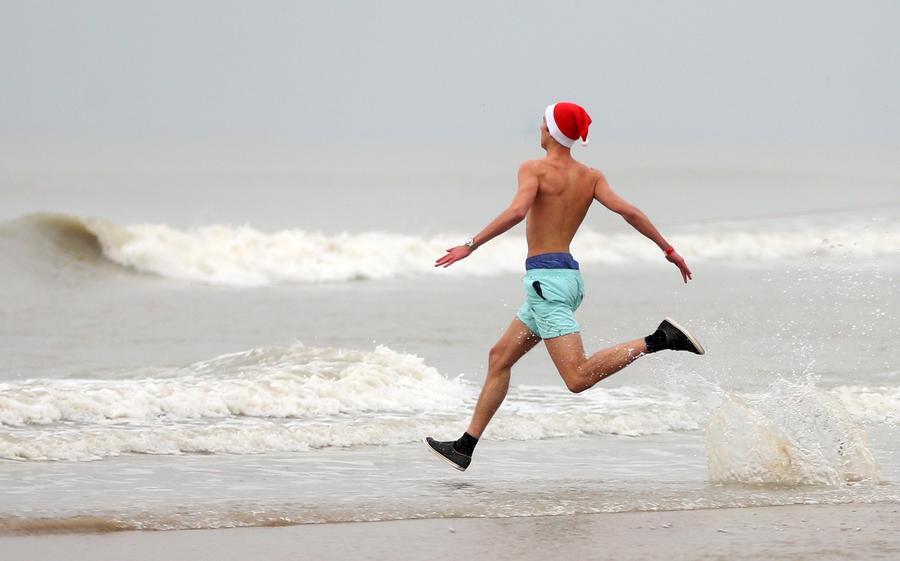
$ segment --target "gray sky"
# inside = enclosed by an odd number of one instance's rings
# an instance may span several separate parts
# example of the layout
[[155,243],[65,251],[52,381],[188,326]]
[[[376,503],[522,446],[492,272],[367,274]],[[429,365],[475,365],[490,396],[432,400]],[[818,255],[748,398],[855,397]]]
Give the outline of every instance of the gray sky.
[[459,142],[470,136],[492,143],[532,136],[545,104],[557,99],[585,104],[595,121],[592,136],[602,142],[665,144],[900,144],[900,1],[736,1],[722,0],[549,2],[303,1],[69,1],[0,0],[0,68],[3,78],[0,135],[9,140],[29,138],[115,140],[183,138],[269,138],[329,144],[378,141]]

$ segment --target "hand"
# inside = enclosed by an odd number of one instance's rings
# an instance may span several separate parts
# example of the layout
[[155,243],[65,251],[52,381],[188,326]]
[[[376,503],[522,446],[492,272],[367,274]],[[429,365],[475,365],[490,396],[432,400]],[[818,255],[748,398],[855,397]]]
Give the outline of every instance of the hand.
[[448,267],[455,262],[467,257],[474,251],[466,245],[461,245],[446,250],[446,254],[438,259],[436,261],[434,266],[437,267],[443,266],[444,268]]
[[674,251],[666,255],[666,259],[670,262],[676,265],[679,269],[682,275],[684,282],[686,283],[692,278],[692,274],[685,261],[677,252]]

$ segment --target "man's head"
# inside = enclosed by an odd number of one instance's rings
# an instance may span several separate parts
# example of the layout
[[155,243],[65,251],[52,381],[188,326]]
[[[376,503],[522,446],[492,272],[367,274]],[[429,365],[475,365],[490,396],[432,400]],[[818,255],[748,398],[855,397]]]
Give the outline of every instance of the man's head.
[[582,107],[576,104],[567,102],[558,102],[547,107],[541,127],[541,147],[547,150],[553,142],[567,148],[571,148],[580,137],[583,144],[587,144],[588,129],[592,121],[590,117]]

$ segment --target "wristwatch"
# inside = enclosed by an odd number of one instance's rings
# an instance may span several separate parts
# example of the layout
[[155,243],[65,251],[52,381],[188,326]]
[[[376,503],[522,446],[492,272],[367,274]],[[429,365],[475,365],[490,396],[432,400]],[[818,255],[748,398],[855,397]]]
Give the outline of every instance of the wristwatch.
[[473,251],[478,247],[473,237],[469,237],[464,243],[465,246],[469,248]]

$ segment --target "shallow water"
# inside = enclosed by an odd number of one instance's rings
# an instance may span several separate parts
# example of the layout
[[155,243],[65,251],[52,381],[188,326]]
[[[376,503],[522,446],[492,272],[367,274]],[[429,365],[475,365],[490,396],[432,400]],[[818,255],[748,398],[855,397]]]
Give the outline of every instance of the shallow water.
[[[350,216],[322,235],[312,228],[282,229],[278,217],[251,229],[224,224],[204,229],[187,228],[159,203],[150,225],[128,224],[110,204],[86,197],[89,206],[110,213],[85,216],[31,215],[0,223],[0,265],[6,297],[0,303],[0,354],[0,526],[43,532],[55,524],[72,529],[201,527],[456,516],[511,516],[798,503],[898,501],[898,427],[900,423],[900,371],[896,357],[900,241],[896,206],[754,219],[709,220],[728,206],[718,198],[704,219],[665,229],[696,271],[689,286],[640,237],[622,227],[585,232],[573,249],[586,277],[587,296],[578,316],[588,350],[646,334],[666,315],[690,327],[710,352],[704,357],[664,352],[642,360],[583,395],[569,395],[540,345],[515,367],[511,391],[465,474],[455,473],[416,442],[424,435],[454,438],[464,429],[482,379],[486,355],[521,303],[519,276],[523,242],[514,232],[450,271],[432,271],[430,262],[457,233],[388,221],[363,227]],[[816,176],[768,171],[775,184],[801,183],[785,205],[798,208]],[[862,190],[861,205],[883,202],[890,173]],[[698,192],[740,172],[692,172]],[[311,192],[304,213],[330,208],[327,192]],[[236,213],[242,200],[223,198],[225,208]],[[771,189],[753,203],[765,209]],[[426,212],[411,201],[405,212]]]
[[832,504],[900,501],[896,484],[900,471],[894,430],[869,429],[870,445],[876,450],[884,482],[834,485],[711,485],[706,476],[706,457],[702,432],[665,434],[641,437],[601,436],[533,441],[486,441],[479,446],[477,465],[461,475],[430,456],[421,443],[376,447],[320,450],[313,453],[242,455],[140,456],[112,458],[98,462],[6,463],[0,484],[10,504],[0,528],[41,532],[53,527],[79,530],[196,528],[443,517],[499,517],[652,510],[674,510],[792,504]]

